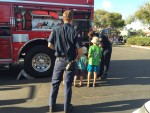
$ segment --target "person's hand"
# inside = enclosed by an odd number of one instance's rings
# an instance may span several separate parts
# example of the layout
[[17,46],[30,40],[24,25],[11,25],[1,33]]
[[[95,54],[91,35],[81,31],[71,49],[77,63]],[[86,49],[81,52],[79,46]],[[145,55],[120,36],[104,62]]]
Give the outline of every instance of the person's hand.
[[78,48],[77,51],[77,55],[76,60],[79,60],[82,55],[83,55],[83,51],[82,47],[80,48]]
[[99,47],[103,47],[103,44],[101,43],[100,42]]
[[103,47],[102,38],[99,38],[100,43],[99,46],[99,47]]
[[48,43],[48,47],[54,50],[55,50],[54,45],[52,43]]
[[88,58],[92,57],[91,56],[91,54],[88,54]]
[[99,38],[99,41],[102,42],[102,38]]

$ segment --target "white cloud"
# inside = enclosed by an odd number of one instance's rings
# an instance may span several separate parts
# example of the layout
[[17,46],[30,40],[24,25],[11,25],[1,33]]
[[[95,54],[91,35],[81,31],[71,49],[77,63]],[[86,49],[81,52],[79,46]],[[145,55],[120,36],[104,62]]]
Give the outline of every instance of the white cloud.
[[112,5],[110,1],[108,0],[104,0],[102,4],[103,9],[108,10],[112,8]]

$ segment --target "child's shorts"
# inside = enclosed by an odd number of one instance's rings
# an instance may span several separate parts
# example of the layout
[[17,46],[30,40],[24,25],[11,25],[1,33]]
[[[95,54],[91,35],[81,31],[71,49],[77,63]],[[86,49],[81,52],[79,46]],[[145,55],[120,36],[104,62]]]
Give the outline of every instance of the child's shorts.
[[98,72],[98,66],[90,65],[88,63],[87,70],[89,72]]
[[76,69],[75,71],[75,75],[78,76],[83,76],[85,74],[85,70],[81,69]]

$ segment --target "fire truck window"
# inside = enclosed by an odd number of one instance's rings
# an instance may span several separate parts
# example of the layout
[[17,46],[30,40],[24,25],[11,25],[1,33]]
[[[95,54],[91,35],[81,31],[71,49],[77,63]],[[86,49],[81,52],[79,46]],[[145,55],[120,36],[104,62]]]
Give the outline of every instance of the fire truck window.
[[0,36],[10,36],[10,27],[0,27]]

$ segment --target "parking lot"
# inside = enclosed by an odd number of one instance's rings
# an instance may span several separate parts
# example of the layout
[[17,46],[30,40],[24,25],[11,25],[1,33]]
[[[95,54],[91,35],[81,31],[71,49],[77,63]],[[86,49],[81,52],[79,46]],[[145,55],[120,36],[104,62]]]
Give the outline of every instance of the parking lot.
[[[97,80],[98,87],[92,88],[94,87],[86,88],[86,79],[84,79],[84,87],[73,87],[73,94],[72,103],[74,107],[73,113],[130,113],[139,107],[143,105],[146,101],[150,100],[150,78],[149,73],[150,73],[149,69],[150,65],[150,50],[121,46],[114,46],[113,49],[108,79],[105,81]],[[0,113],[48,113],[48,101],[50,88],[51,78],[47,78],[28,80],[16,80],[17,76],[22,68],[23,64],[19,65],[15,65],[10,71],[0,71],[0,86],[1,84],[0,91]],[[58,104],[58,113],[63,113],[63,85],[61,84],[57,102]]]

